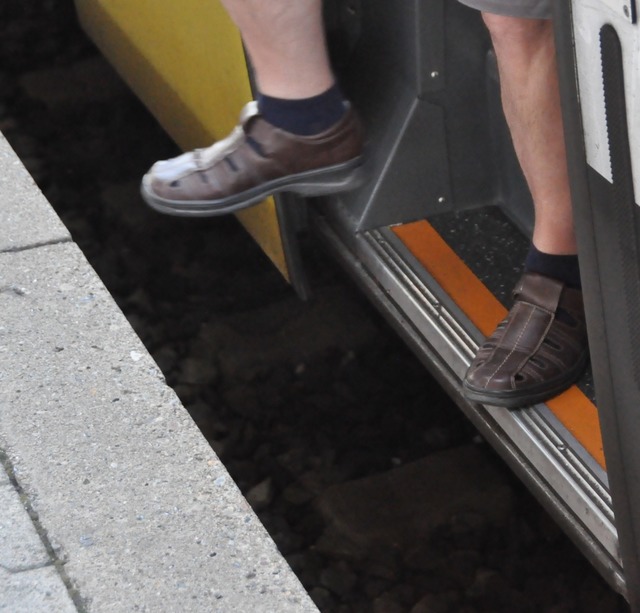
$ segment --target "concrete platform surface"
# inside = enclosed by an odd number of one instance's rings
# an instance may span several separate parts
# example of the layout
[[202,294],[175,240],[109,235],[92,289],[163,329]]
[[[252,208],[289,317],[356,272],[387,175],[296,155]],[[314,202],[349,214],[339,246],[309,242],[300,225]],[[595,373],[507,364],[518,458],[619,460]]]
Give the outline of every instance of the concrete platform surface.
[[[35,221],[21,212],[13,217],[16,239],[1,239],[5,253],[0,253],[0,461],[0,546],[11,560],[0,559],[0,610],[119,612],[300,612],[318,611],[194,423],[76,245],[68,241],[35,195],[27,194],[24,201],[33,197]],[[5,188],[15,170],[19,179],[24,171],[7,152],[4,139],[0,141],[1,211],[20,209],[20,198]],[[47,608],[46,598],[60,598],[58,605]]]
[[35,246],[72,240],[69,233],[18,158],[2,134],[0,132],[0,207],[2,223],[0,223],[0,252],[18,250]]
[[47,550],[37,531],[33,521],[25,508],[20,495],[14,486],[4,468],[0,465],[0,611],[10,611],[14,613],[46,613],[53,611],[60,613],[75,613],[77,610],[59,572],[55,567],[55,559]]

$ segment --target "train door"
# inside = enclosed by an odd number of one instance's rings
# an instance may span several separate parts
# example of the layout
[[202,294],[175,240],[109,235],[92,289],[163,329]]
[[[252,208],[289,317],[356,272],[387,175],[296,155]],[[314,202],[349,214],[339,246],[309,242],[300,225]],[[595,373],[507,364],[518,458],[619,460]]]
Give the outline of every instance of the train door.
[[[477,347],[505,313],[527,249],[533,209],[502,117],[496,63],[479,13],[449,0],[325,0],[327,29],[334,62],[342,86],[361,114],[368,132],[367,181],[353,192],[304,202],[287,195],[242,214],[245,223],[303,295],[308,291],[296,249],[295,231],[303,224],[318,234],[473,423],[527,485],[608,581],[631,600],[635,598],[629,579],[637,572],[637,546],[633,537],[621,544],[618,527],[625,538],[633,532],[633,509],[625,494],[635,475],[617,469],[634,465],[639,449],[616,446],[620,428],[627,427],[625,444],[632,448],[635,423],[633,394],[618,400],[620,378],[635,382],[633,334],[628,334],[626,359],[616,352],[619,337],[630,331],[622,328],[610,333],[602,321],[615,317],[615,301],[626,300],[624,316],[630,318],[635,294],[625,294],[627,275],[618,283],[607,275],[619,254],[597,263],[593,254],[585,259],[590,270],[599,271],[589,286],[590,336],[597,338],[594,365],[607,445],[606,464],[591,371],[577,385],[547,403],[512,411],[468,402],[461,393],[461,380]],[[179,144],[189,149],[227,133],[250,94],[250,79],[240,40],[216,0],[141,0],[133,4],[110,0],[77,0],[77,7],[85,29]],[[573,49],[571,17],[564,16],[559,31],[568,49]],[[583,221],[580,229],[582,250],[592,248],[592,222]],[[619,401],[628,406],[628,423],[618,424],[612,414]],[[599,287],[613,293],[614,305],[599,303]],[[616,494],[616,513],[623,523],[615,522],[611,490]],[[628,276],[637,280],[636,259]],[[607,330],[607,338],[600,343],[600,330]],[[622,449],[631,465],[622,462]],[[630,360],[621,369],[618,360]],[[589,0],[585,4],[611,4]]]
[[635,1],[576,0],[556,5],[559,56],[564,60],[561,69],[576,225],[582,263],[592,365],[619,543],[620,556],[626,581],[627,597],[634,610],[640,610],[640,451],[637,440],[640,429],[640,346],[638,335],[640,328],[640,83],[640,34]]
[[335,62],[346,90],[364,117],[370,137],[367,184],[359,190],[323,200],[309,207],[310,221],[356,279],[480,431],[526,483],[587,556],[620,593],[626,590],[591,373],[562,395],[546,403],[514,411],[471,403],[460,394],[460,382],[478,345],[504,315],[527,249],[533,218],[530,197],[517,163],[501,111],[496,63],[478,14],[454,2],[418,0],[403,3],[401,12],[384,2],[329,2],[328,26],[340,55]]

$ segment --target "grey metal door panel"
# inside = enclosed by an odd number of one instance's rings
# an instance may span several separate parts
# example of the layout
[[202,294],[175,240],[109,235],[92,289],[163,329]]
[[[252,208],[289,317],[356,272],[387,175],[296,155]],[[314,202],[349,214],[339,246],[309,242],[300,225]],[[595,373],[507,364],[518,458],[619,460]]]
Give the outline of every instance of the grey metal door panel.
[[571,179],[596,395],[620,549],[627,587],[627,597],[634,611],[640,611],[640,450],[638,439],[640,431],[640,210],[637,205],[640,174],[639,110],[640,56],[640,31],[635,23],[635,3],[597,0],[575,0],[571,3],[556,2],[556,24]]

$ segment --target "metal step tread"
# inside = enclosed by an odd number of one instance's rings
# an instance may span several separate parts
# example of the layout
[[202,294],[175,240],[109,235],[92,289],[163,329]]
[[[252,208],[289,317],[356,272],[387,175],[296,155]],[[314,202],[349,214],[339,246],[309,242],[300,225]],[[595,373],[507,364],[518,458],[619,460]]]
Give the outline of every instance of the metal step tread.
[[[620,590],[625,590],[618,550],[618,543],[607,476],[602,460],[586,448],[546,404],[516,410],[488,407],[465,401],[460,392],[460,383],[473,356],[484,335],[399,237],[400,226],[391,226],[359,233],[345,238],[330,220],[314,214],[313,223],[349,271],[373,297],[373,301],[396,326],[419,356],[425,354],[423,360],[481,432],[523,479],[605,577]],[[526,240],[522,240],[508,223],[493,211],[478,210],[455,215],[455,219],[441,219],[419,222],[439,229],[454,251],[455,242],[464,247],[454,253],[487,288],[504,304],[520,273],[518,266],[526,252]],[[499,237],[492,248],[487,247],[487,225],[498,227],[515,238]],[[580,386],[585,395],[582,406],[591,405],[592,387],[588,377]],[[500,274],[490,275],[490,265],[499,258]]]

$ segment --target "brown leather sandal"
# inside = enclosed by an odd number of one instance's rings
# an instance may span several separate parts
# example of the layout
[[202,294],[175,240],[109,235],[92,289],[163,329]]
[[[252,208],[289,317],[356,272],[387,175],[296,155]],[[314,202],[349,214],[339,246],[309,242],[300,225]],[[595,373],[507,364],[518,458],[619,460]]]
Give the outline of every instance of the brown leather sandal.
[[172,215],[201,217],[227,214],[250,206],[277,192],[287,191],[309,196],[323,195],[351,189],[361,183],[363,133],[360,123],[352,109],[348,108],[344,116],[336,125],[317,135],[300,136],[286,132],[270,124],[259,115],[256,102],[251,102],[243,110],[239,124],[230,136],[206,149],[198,149],[169,160],[157,162],[143,178],[141,192],[147,204],[159,212]]
[[467,372],[463,384],[466,398],[485,404],[514,408],[530,405],[550,399],[569,387],[579,379],[588,362],[588,347],[581,290],[567,287],[561,282],[539,274],[525,273],[514,291],[514,305],[508,315],[479,349]]

